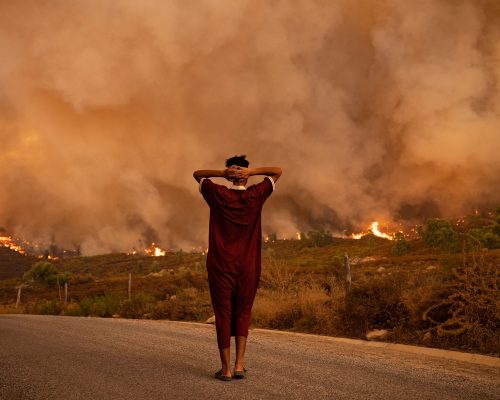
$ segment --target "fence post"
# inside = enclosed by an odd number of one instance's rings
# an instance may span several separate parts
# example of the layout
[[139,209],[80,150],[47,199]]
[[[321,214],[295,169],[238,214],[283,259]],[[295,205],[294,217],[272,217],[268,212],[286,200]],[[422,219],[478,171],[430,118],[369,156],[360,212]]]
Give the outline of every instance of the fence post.
[[58,293],[59,297],[59,301],[61,301],[62,300],[61,295],[61,288],[59,280],[59,278],[57,275],[56,280],[57,278]]
[[345,284],[347,292],[350,292],[351,288],[351,277],[350,264],[349,257],[347,253],[345,253],[344,255],[344,259],[345,279]]
[[16,304],[15,308],[17,309],[19,305],[21,297],[21,295],[22,285],[21,285],[17,287],[18,291],[17,292],[17,297]]
[[128,298],[130,302],[131,300],[131,274],[129,271],[128,287]]
[[68,289],[68,284],[69,283],[65,282],[64,287],[64,307],[68,306],[67,305]]

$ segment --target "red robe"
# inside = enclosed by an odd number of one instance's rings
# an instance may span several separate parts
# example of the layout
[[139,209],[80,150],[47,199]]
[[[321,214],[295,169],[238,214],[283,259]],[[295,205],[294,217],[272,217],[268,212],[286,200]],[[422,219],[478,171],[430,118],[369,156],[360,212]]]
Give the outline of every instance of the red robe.
[[210,209],[209,242],[209,248],[207,256],[207,267],[210,293],[216,321],[217,340],[219,349],[230,347],[230,336],[243,336],[247,337],[251,311],[260,277],[261,269],[261,211],[264,203],[274,189],[274,182],[269,176],[261,182],[250,186],[245,190],[230,189],[225,186],[216,184],[209,179],[203,179],[200,184],[200,190]]

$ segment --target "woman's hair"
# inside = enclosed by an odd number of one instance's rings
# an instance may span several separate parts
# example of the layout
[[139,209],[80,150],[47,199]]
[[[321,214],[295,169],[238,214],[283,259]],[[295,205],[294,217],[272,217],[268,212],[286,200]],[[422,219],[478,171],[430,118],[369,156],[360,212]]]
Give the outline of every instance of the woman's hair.
[[234,156],[230,158],[226,159],[226,167],[229,167],[233,165],[239,166],[247,168],[249,166],[249,162],[250,161],[246,160],[246,155],[242,155],[238,156]]

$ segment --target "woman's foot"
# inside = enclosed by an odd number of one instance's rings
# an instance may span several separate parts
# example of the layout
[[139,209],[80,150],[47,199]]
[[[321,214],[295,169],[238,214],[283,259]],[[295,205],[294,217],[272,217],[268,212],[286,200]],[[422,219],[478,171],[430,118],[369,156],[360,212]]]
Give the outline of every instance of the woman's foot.
[[247,370],[243,367],[242,369],[235,369],[234,371],[233,378],[237,379],[241,379],[245,378]]
[[215,378],[224,381],[228,381],[232,380],[232,376],[230,375],[224,375],[221,369],[215,373]]

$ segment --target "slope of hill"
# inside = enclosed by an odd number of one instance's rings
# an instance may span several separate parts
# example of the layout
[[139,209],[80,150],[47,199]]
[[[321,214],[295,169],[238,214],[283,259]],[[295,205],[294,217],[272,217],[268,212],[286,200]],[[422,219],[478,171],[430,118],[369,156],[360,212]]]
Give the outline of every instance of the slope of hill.
[[[254,326],[359,338],[364,338],[369,331],[379,329],[386,331],[386,341],[474,351],[492,354],[500,353],[498,294],[498,278],[495,272],[500,266],[500,249],[480,249],[471,253],[447,252],[426,247],[420,240],[407,241],[408,251],[402,255],[393,255],[395,242],[368,236],[360,240],[336,239],[327,244],[315,245],[312,241],[296,240],[276,240],[264,244],[262,254],[262,276],[252,314]],[[65,304],[63,285],[30,282],[23,288],[20,308],[15,308],[16,292],[13,288],[22,282],[22,274],[35,259],[4,251],[0,254],[3,276],[0,280],[0,312],[7,312],[63,315],[141,318],[204,321],[212,314],[205,264],[206,254],[175,252],[158,257],[140,255],[112,254],[50,261],[60,274],[60,282],[68,280],[68,298]],[[352,287],[349,291],[344,284],[344,253],[350,256]],[[132,276],[130,296],[128,290],[128,275]]]
[[30,269],[32,264],[37,261],[36,257],[21,254],[4,246],[0,246],[0,279],[5,279],[18,278],[22,276],[24,272]]

